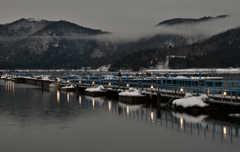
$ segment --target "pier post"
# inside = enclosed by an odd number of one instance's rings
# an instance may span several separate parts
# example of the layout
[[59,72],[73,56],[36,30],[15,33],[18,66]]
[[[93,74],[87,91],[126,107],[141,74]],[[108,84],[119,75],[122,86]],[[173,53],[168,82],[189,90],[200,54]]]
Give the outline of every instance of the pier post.
[[76,84],[76,98],[79,102],[79,91],[78,84]]
[[78,94],[78,84],[76,84],[76,94]]
[[157,94],[157,107],[159,108],[161,105],[161,97],[162,99],[161,94],[159,91]]
[[161,93],[159,92],[157,92],[157,118],[160,119],[161,117]]

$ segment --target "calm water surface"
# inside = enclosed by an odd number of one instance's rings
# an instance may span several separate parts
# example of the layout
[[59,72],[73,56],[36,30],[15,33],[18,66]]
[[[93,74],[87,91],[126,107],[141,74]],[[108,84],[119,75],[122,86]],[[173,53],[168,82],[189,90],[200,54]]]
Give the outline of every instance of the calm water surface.
[[239,132],[240,122],[240,118],[236,116],[230,116],[226,121],[222,116],[214,117],[210,117],[206,115],[193,116],[185,114],[176,113],[168,110],[158,110],[152,106],[136,105],[127,105],[120,102],[115,99],[109,99],[102,97],[93,97],[82,95],[77,95],[74,93],[68,93],[57,90],[43,90],[35,86],[23,84],[14,84],[13,82],[0,80],[0,127],[1,131],[0,142],[0,152],[40,152],[45,151],[57,152],[102,151],[106,152],[143,151],[189,151],[200,152],[204,151],[227,152],[240,151],[240,137]]

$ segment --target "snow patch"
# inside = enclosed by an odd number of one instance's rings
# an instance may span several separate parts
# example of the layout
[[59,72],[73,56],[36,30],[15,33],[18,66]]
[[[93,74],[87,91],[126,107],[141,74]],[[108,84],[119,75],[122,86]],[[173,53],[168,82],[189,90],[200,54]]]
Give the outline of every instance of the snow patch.
[[104,65],[98,68],[97,71],[108,71],[109,67],[110,69],[110,64],[108,65]]
[[96,87],[93,87],[85,89],[85,91],[90,92],[103,92],[107,91],[102,89],[104,89],[104,86],[102,85],[100,85]]
[[176,104],[178,106],[183,106],[184,108],[191,107],[195,106],[202,107],[208,106],[208,104],[204,103],[205,99],[209,97],[208,96],[204,94],[200,95],[202,96],[195,97],[191,96],[193,97],[189,97],[181,99],[177,99],[173,101],[173,104]]
[[142,95],[138,89],[130,88],[129,89],[129,90],[119,93],[119,96],[125,96],[138,97],[143,97],[146,95]]

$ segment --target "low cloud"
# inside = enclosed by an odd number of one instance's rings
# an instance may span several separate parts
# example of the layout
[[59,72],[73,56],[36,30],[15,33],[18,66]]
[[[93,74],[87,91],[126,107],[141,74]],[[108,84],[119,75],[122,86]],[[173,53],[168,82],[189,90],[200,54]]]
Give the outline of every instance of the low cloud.
[[[127,28],[125,24],[124,28],[119,28],[122,26],[118,26],[118,28],[114,31],[108,34],[101,34],[92,36],[80,34],[73,33],[66,36],[35,36],[32,38],[46,38],[73,39],[86,39],[103,41],[114,42],[131,42],[136,41],[143,38],[147,39],[159,34],[165,34],[180,35],[189,36],[200,35],[206,37],[210,37],[214,35],[240,26],[240,15],[231,15],[225,18],[217,18],[202,22],[194,24],[180,24],[168,26],[166,25],[155,26],[143,27],[139,27],[129,26]],[[1,41],[5,40],[9,41],[13,40],[12,38],[0,37]],[[15,41],[21,38],[15,37],[14,40]]]
[[180,24],[169,26],[164,25],[141,28],[137,28],[131,27],[132,28],[119,29],[115,31],[111,34],[101,35],[94,37],[92,38],[94,38],[105,41],[136,41],[143,38],[149,38],[159,34],[173,34],[189,36],[200,35],[207,37],[210,37],[217,34],[240,26],[240,16],[238,15],[232,15],[225,18],[216,18],[198,23],[194,24]]

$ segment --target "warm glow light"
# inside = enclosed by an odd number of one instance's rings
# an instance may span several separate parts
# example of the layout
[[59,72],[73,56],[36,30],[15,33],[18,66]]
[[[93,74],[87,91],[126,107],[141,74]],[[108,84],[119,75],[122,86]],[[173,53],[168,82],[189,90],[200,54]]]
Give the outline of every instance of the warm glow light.
[[67,101],[69,104],[70,100],[70,95],[71,94],[67,93]]
[[111,102],[108,102],[108,108],[110,112],[112,108]]
[[94,85],[94,82],[91,83]]
[[108,85],[111,86],[111,85],[110,81]]
[[180,88],[180,91],[183,92],[183,88]]
[[183,118],[180,118],[180,125],[182,131],[184,128]]
[[153,87],[155,86],[151,85],[151,89],[155,88]]
[[95,101],[93,97],[92,100],[92,104],[94,110],[95,105]]
[[57,90],[57,101],[59,104],[60,100],[60,92],[61,91]]
[[227,135],[227,129],[225,125],[223,128],[223,133],[225,139]]
[[129,84],[125,85],[128,87],[129,87]]
[[80,106],[82,101],[81,100],[81,96],[79,96],[79,102]]
[[127,106],[127,115],[129,115],[130,109],[129,111],[129,106]]
[[154,113],[152,111],[150,115],[151,115],[151,120],[153,123],[154,117]]
[[6,86],[5,86],[7,91],[12,92],[14,92],[14,82],[10,81],[6,81]]
[[79,84],[81,84],[81,81],[79,81]]
[[226,90],[225,92],[224,90],[223,95],[226,96],[227,94]]

